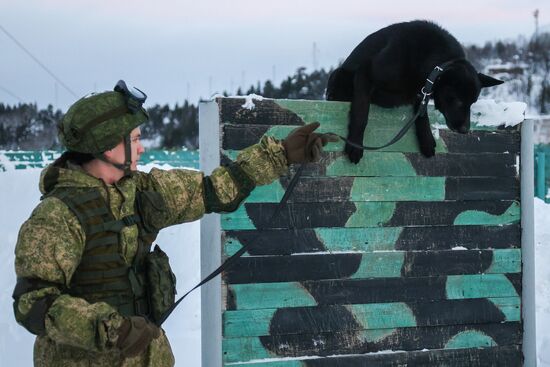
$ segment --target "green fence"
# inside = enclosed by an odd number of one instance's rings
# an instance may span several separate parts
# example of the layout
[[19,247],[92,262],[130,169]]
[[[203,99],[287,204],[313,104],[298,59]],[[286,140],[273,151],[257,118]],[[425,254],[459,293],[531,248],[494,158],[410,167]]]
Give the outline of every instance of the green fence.
[[[58,151],[0,151],[0,172],[11,171],[9,170],[18,169],[42,168],[51,163],[62,154]],[[156,150],[146,151],[141,157],[140,165],[154,164],[163,165],[168,165],[172,167],[185,167],[198,169],[199,165],[199,150],[180,150],[176,151]]]
[[550,197],[548,193],[548,189],[550,182],[550,145],[544,145],[536,145],[534,149],[535,161],[534,159],[535,165],[534,169],[535,175],[534,183],[535,185],[535,196],[542,199],[546,202],[550,202]]

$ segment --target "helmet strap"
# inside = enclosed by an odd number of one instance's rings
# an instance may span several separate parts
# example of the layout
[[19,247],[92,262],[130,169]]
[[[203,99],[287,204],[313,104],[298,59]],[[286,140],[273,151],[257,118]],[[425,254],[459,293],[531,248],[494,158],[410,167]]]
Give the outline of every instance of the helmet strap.
[[130,135],[126,135],[123,140],[125,156],[125,160],[124,164],[112,162],[107,159],[103,153],[98,154],[94,154],[94,157],[102,161],[111,165],[120,170],[124,171],[125,176],[131,174],[131,144]]

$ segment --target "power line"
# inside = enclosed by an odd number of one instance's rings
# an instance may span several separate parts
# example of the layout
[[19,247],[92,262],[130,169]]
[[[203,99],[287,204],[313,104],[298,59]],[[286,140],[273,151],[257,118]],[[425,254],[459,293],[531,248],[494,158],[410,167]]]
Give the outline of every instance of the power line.
[[75,92],[74,92],[58,77],[51,71],[36,57],[29,51],[12,35],[1,25],[0,24],[0,29],[26,53],[43,69],[51,76],[71,94],[76,98],[78,98],[78,97]]
[[13,93],[9,90],[2,86],[0,86],[1,91],[2,90],[14,98],[20,101],[20,102],[24,103],[24,101],[19,97]]

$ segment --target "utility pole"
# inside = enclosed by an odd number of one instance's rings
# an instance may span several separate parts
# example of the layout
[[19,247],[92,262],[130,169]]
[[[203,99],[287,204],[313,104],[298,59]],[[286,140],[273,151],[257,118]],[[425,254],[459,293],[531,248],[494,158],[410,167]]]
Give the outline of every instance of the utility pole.
[[533,13],[534,19],[535,17],[535,42],[538,42],[538,35],[539,21],[538,23],[539,17],[539,9],[535,9],[535,10]]
[[318,51],[317,47],[316,42],[313,42],[312,58],[313,64],[313,68],[314,72],[316,69],[317,71],[318,65],[317,59]]
[[58,86],[57,82],[54,82],[54,88],[55,104],[54,109],[55,111],[58,107]]

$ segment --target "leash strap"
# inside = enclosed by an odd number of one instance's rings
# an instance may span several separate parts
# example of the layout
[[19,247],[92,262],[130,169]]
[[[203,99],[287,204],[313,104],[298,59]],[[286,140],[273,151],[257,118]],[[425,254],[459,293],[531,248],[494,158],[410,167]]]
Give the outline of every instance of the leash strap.
[[[260,237],[257,237],[242,247],[211,273],[190,290],[178,299],[162,316],[157,322],[158,327],[162,325],[162,324],[174,310],[183,299],[196,289],[203,285],[215,277],[234,264],[238,258],[242,256],[253,243],[257,241]],[[289,184],[281,200],[268,221],[271,222],[278,216],[282,208],[283,208],[294,189],[303,171],[305,164],[300,165]],[[259,232],[257,236],[262,235]]]

